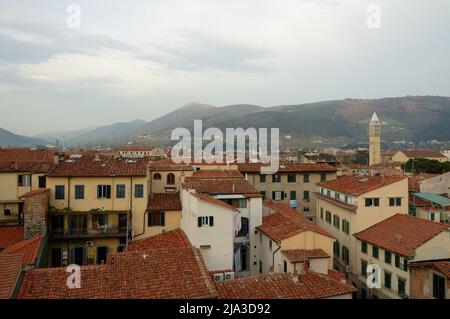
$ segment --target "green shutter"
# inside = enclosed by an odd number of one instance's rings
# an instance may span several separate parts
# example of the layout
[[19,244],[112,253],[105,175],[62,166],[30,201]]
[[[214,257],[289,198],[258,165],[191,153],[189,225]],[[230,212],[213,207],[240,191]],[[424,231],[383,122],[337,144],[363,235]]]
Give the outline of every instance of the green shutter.
[[198,217],[198,227],[201,227],[202,225],[201,221],[201,217]]
[[161,212],[160,215],[160,222],[161,226],[165,226],[165,212]]
[[209,224],[211,227],[214,226],[214,218],[215,217],[211,216],[209,218]]

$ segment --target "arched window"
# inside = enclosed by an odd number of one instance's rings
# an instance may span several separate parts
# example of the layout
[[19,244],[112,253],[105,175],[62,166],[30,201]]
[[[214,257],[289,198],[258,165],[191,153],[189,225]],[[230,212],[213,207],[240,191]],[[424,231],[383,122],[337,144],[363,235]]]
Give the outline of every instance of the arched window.
[[167,176],[167,184],[170,185],[174,185],[175,183],[175,175],[173,173],[169,173]]
[[156,180],[161,180],[161,174],[160,173],[156,173],[153,175],[153,179]]

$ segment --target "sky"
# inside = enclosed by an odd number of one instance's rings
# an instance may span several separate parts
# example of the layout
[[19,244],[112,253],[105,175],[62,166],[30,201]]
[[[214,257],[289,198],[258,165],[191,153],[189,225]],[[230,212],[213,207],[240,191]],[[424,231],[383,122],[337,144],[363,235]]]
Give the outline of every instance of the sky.
[[217,106],[236,104],[253,104],[269,106],[349,98],[374,98],[411,95],[433,95],[450,96],[450,1],[446,0],[199,0],[166,0],[162,1],[118,0],[0,0],[0,127],[18,134],[31,135],[51,131],[69,130],[141,119],[149,121],[194,101]]

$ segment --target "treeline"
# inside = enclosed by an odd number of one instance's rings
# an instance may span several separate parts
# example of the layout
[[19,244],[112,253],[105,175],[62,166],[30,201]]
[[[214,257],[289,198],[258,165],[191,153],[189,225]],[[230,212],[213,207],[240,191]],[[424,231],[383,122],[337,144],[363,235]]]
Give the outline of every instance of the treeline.
[[415,173],[441,174],[450,171],[450,162],[444,162],[442,163],[437,160],[432,160],[421,158],[416,159],[409,159],[406,163],[402,165],[404,170],[408,172],[412,172],[414,170]]

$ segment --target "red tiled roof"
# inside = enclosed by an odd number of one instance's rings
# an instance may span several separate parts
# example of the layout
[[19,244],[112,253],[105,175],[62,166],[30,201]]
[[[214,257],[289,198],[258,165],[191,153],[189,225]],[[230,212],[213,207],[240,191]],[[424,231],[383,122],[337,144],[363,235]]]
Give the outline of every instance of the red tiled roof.
[[24,278],[17,298],[24,299],[42,298],[47,299],[67,299],[71,298],[91,299],[95,298],[108,299],[160,299],[177,298],[181,299],[216,298],[217,292],[198,249],[189,247],[185,248],[170,248],[151,250],[141,252],[137,251],[111,254],[105,265],[81,266],[81,289],[70,289],[66,286],[67,274],[64,268],[54,268],[30,270],[25,272]]
[[37,258],[39,253],[44,236],[39,236],[26,240],[21,241],[7,247],[0,253],[0,255],[7,254],[23,254],[23,264],[27,265],[31,265],[35,264]]
[[239,211],[238,209],[230,205],[225,202],[214,198],[205,194],[195,193],[189,193],[192,195],[197,198],[201,200],[212,204],[217,205],[230,209],[234,211]]
[[133,241],[128,247],[127,251],[145,251],[154,249],[169,248],[183,248],[192,247],[187,237],[183,231],[178,228],[178,229],[161,234],[160,234],[147,238]]
[[53,161],[53,152],[49,150],[43,149],[36,149],[36,150],[25,148],[0,148],[0,172],[22,172],[45,173],[50,167]]
[[434,260],[436,261],[430,260],[426,260],[428,261],[423,261],[413,262],[408,265],[412,268],[417,268],[415,267],[422,268],[432,268],[439,272],[447,278],[450,279],[450,260]]
[[[320,172],[336,172],[337,170],[336,168],[328,164],[324,163],[296,163],[288,162],[286,163],[280,163],[279,167],[278,172],[288,173],[289,172]],[[242,164],[239,164],[239,171],[243,173],[258,173],[261,171],[261,167],[267,166],[267,164],[255,163],[246,163]]]
[[210,179],[204,178],[186,177],[182,187],[190,189],[195,189],[199,193],[205,193],[210,195],[231,194],[241,194],[247,197],[261,197],[261,195],[249,182],[242,178],[227,178],[223,179],[217,178],[212,178]]
[[349,284],[333,278],[324,274],[315,273],[310,271],[306,274],[299,275],[295,275],[298,279],[291,275],[282,273],[252,276],[239,278],[231,281],[219,282],[215,282],[220,298],[225,299],[312,299],[325,298],[353,293],[358,289]]
[[401,152],[410,158],[446,158],[445,155],[444,155],[438,151],[430,150],[423,150],[417,149],[413,149],[411,150],[401,150]]
[[287,258],[290,262],[295,263],[303,262],[306,259],[329,258],[331,257],[326,253],[326,252],[321,249],[310,249],[306,250],[300,249],[292,249],[288,250],[283,250],[281,251]]
[[63,161],[58,164],[54,164],[51,169],[47,172],[47,176],[56,177],[67,177],[71,176],[84,177],[98,177],[121,176],[129,177],[132,176],[147,176],[148,158],[139,158],[127,159],[119,157],[101,156],[97,159],[92,155],[84,155],[80,158],[70,158]]
[[3,249],[11,245],[23,240],[24,232],[24,227],[22,226],[3,226],[1,227],[0,228],[0,249]]
[[285,204],[269,202],[264,202],[265,206],[275,210],[275,212],[267,216],[263,216],[263,224],[255,228],[260,231],[273,240],[280,243],[283,240],[306,231],[310,231],[332,238],[333,236],[315,223],[309,220],[306,216]]
[[123,146],[118,148],[117,151],[151,151],[160,146],[142,145],[137,145],[131,146],[131,145],[129,146]]
[[450,225],[443,224],[401,214],[396,214],[360,232],[353,234],[357,239],[361,240],[406,257],[413,254],[414,250],[449,228]]
[[450,278],[450,261],[437,261],[433,263],[436,268],[444,275],[448,278]]
[[8,299],[12,297],[15,288],[22,269],[22,254],[6,254],[4,255],[0,255],[0,299]]
[[328,269],[328,276],[329,276],[337,280],[344,280],[346,277],[345,273],[343,273],[333,269]]
[[182,163],[176,164],[178,163],[173,162],[172,158],[168,158],[151,162],[149,165],[149,170],[152,171],[192,171],[192,167],[190,164]]
[[31,197],[37,195],[44,194],[42,193],[50,192],[50,189],[46,188],[40,188],[26,193],[18,197],[20,198]]
[[200,170],[193,173],[191,177],[198,179],[212,179],[219,178],[217,179],[236,178],[244,178],[244,176],[237,170]]
[[180,193],[152,193],[149,197],[147,211],[176,211],[182,209],[180,198]]
[[407,177],[393,176],[366,176],[362,177],[348,176],[341,176],[334,180],[323,182],[318,183],[318,185],[331,190],[343,193],[350,195],[358,196],[371,191],[384,187],[393,183],[398,182],[406,178]]

